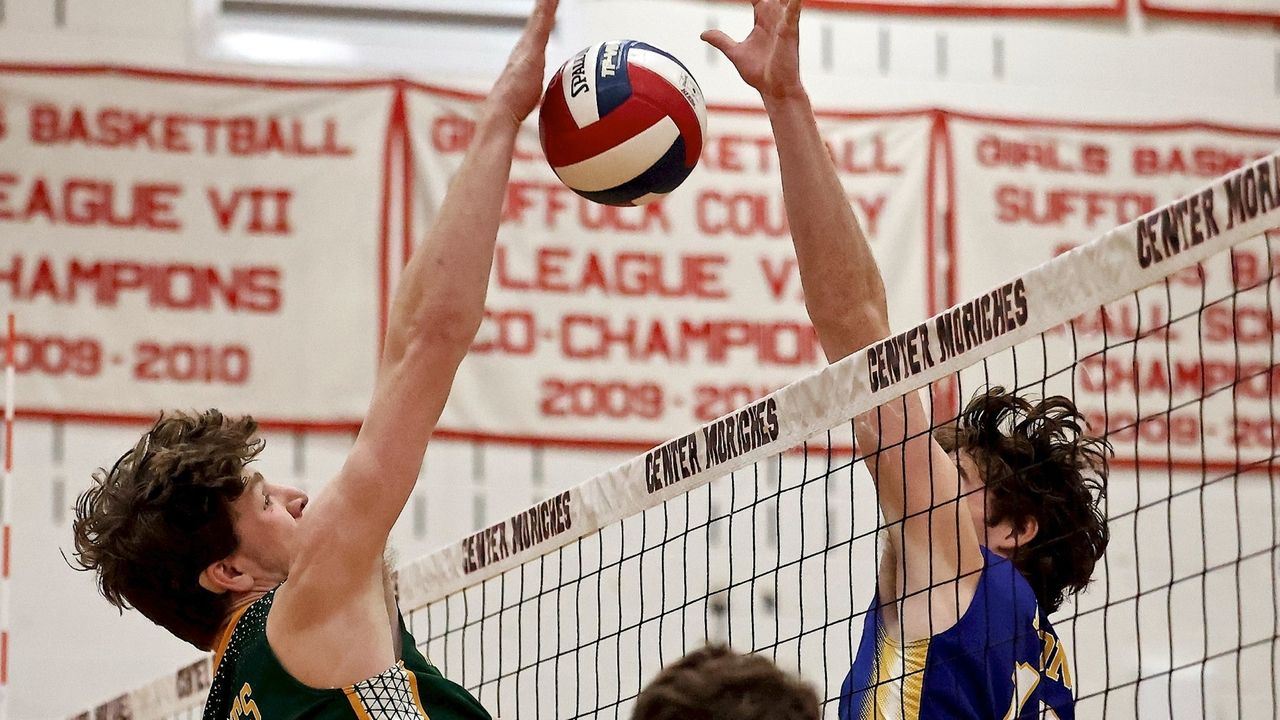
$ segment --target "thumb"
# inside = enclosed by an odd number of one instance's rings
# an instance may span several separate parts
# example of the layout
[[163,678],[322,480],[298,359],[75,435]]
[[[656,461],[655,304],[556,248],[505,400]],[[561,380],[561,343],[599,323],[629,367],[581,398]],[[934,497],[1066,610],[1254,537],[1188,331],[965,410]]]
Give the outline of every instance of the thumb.
[[715,48],[728,57],[733,50],[738,44],[723,32],[719,30],[709,30],[701,33],[700,38]]

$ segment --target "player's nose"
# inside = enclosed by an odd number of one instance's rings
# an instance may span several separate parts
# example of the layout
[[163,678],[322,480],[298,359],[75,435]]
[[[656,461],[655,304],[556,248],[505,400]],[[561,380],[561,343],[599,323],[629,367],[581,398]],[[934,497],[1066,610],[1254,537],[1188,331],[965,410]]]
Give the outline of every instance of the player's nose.
[[304,491],[294,488],[289,488],[288,497],[285,504],[288,511],[295,518],[300,518],[305,508],[309,501],[309,497]]

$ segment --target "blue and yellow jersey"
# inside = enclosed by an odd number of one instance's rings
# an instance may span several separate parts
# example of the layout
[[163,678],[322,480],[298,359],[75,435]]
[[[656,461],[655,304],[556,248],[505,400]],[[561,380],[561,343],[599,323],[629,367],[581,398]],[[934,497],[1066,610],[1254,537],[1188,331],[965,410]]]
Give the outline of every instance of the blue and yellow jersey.
[[343,688],[311,688],[294,679],[282,666],[267,642],[266,622],[275,594],[274,589],[233,618],[215,653],[215,672],[202,720],[408,720],[490,720],[489,714],[466,690],[448,680],[418,651],[414,639],[401,621],[401,661],[379,675]]
[[1033,589],[1012,563],[983,547],[985,565],[970,605],[955,626],[926,639],[902,644],[885,635],[878,597],[865,617],[861,643],[852,668],[843,685],[839,705],[839,720],[889,720],[980,719],[987,720],[1074,720],[1074,701],[1066,651],[1047,618],[1040,612]]

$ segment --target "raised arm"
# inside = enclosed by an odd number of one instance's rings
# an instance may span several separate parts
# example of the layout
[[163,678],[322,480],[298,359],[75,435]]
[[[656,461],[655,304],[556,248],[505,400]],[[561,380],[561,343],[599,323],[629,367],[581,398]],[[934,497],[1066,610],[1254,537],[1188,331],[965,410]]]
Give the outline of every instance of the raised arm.
[[[808,312],[829,361],[834,362],[889,335],[888,311],[884,283],[869,244],[852,211],[819,130],[799,72],[799,19],[802,0],[754,0],[755,25],[745,40],[736,43],[719,30],[708,31],[702,37],[726,55],[747,83],[760,92],[773,130],[779,158],[785,202]],[[930,609],[917,628],[921,613],[902,613],[908,634],[925,636],[955,622],[956,592],[920,593],[981,568],[982,559],[973,525],[956,501],[959,486],[956,464],[930,437],[931,422],[917,393],[911,392],[855,419],[857,439],[875,481],[881,510],[890,527],[888,548],[882,570],[891,572],[890,596],[926,598]]]
[[755,0],[755,25],[746,39],[736,43],[718,29],[705,32],[702,38],[720,50],[735,66],[745,81],[760,92],[772,127],[780,163],[784,199],[804,290],[806,306],[829,361],[838,360],[889,334],[884,285],[869,246],[850,207],[816,123],[810,100],[800,80],[798,54],[800,1]]
[[557,0],[538,0],[524,31],[479,115],[475,136],[431,228],[402,273],[395,294],[372,401],[352,451],[338,476],[306,510],[307,541],[299,551],[298,564],[304,573],[310,567],[324,567],[324,573],[364,572],[379,561],[388,535],[415,486],[427,443],[446,403],[454,377],[481,323],[496,239],[518,128],[541,98],[545,49],[554,20]]

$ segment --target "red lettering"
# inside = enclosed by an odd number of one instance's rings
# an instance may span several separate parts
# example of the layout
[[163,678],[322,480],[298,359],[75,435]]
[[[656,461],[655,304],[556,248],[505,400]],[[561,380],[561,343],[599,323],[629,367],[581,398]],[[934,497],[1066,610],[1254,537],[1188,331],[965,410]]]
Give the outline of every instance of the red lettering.
[[[786,237],[790,231],[784,200],[780,193],[762,193],[747,191],[727,191],[716,189],[703,189],[695,199],[695,218],[700,232],[711,237],[727,235],[739,237]],[[879,231],[880,218],[887,203],[887,194],[867,195],[849,195],[849,201],[857,212],[868,235],[875,236]]]
[[621,356],[633,361],[644,361],[656,358],[668,361],[724,364],[731,354],[744,354],[757,363],[782,366],[808,365],[818,361],[821,353],[814,330],[806,323],[783,321],[714,320],[710,321],[671,320],[580,314],[563,316],[560,326],[560,350],[564,357],[572,359],[599,359]]
[[541,212],[541,224],[550,229],[556,229],[566,217],[575,217],[569,211],[576,209],[576,219],[580,227],[595,231],[642,234],[655,232],[670,233],[672,226],[663,201],[659,200],[639,207],[615,207],[598,204],[572,194],[563,184],[556,182],[513,180],[507,185],[502,222],[522,225],[539,221],[534,212]]
[[1265,251],[1249,249],[1237,248],[1232,251],[1231,260],[1233,286],[1237,289],[1242,290],[1258,287],[1274,278],[1274,268],[1280,267],[1280,251],[1268,255]]
[[1107,171],[1109,160],[1107,149],[1103,146],[1086,143],[1080,145],[1077,158],[1068,159],[1061,148],[1061,139],[1047,138],[1028,140],[1014,140],[994,134],[986,134],[979,138],[975,149],[977,162],[986,167],[1034,168],[1041,171],[1067,173],[1103,174]]
[[[239,116],[229,118],[193,116],[182,113],[163,114],[108,106],[93,110],[74,105],[64,109],[49,103],[32,105],[29,111],[31,142],[38,144],[76,144],[91,147],[139,149],[187,154],[200,149],[209,154],[224,151],[232,155],[260,155],[273,154],[306,157],[323,155],[337,157],[351,156],[355,150],[340,139],[337,119],[330,117],[322,118],[318,127],[303,118],[270,116],[262,117]],[[202,144],[192,133],[202,133],[205,137]]]
[[[293,191],[282,188],[249,187],[232,189],[226,196],[218,188],[208,187],[206,192],[216,225],[224,233],[230,232],[234,223],[240,220],[242,232],[253,235],[289,235],[292,231],[289,215],[289,206],[293,197]],[[243,208],[248,218],[241,218]]]
[[877,133],[871,139],[870,143],[859,143],[852,139],[826,139],[827,149],[838,172],[850,174],[902,174],[902,166],[892,164],[887,158],[887,147],[883,137]]
[[10,205],[9,190],[17,181],[17,177],[11,173],[0,173],[0,220],[7,221],[15,219],[15,213]]
[[695,202],[695,213],[699,229],[704,235],[715,236],[727,234],[742,237],[760,234],[769,237],[783,237],[790,231],[784,207],[780,197],[747,192],[726,193],[715,189],[707,189],[700,192]]
[[1213,178],[1244,166],[1248,161],[1267,156],[1268,152],[1262,149],[1248,152],[1209,146],[1201,146],[1160,148],[1149,146],[1139,146],[1132,150],[1132,165],[1134,174],[1141,176],[1171,175],[1201,178]]
[[7,268],[0,269],[0,284],[9,286],[9,292],[14,300],[24,300],[26,297],[25,282],[23,277],[24,263],[23,257],[19,255],[13,255]]
[[776,302],[782,300],[787,288],[788,281],[795,275],[798,265],[795,259],[791,257],[783,258],[779,267],[775,267],[770,258],[760,257],[759,263],[771,296]]
[[182,193],[181,186],[169,183],[136,183],[122,188],[108,180],[72,177],[59,182],[36,176],[23,186],[21,178],[9,173],[0,174],[0,221],[21,222],[41,221],[53,225],[61,224],[83,227],[107,227],[172,232],[180,230],[182,226],[175,214],[174,202]]
[[1246,362],[1238,365],[1232,360],[1173,359],[1170,366],[1163,358],[1124,359],[1095,356],[1081,361],[1077,378],[1080,389],[1086,392],[1114,396],[1118,393],[1147,396],[1156,395],[1167,397],[1202,397],[1231,386],[1235,394],[1242,398],[1265,400],[1280,395],[1280,365],[1271,366],[1263,362]]
[[710,166],[723,171],[734,172],[741,172],[745,169],[738,151],[738,146],[742,142],[742,138],[736,136],[724,135],[712,140],[707,149],[715,148],[718,152],[713,151],[710,156],[715,158]]
[[858,196],[852,196],[852,201],[857,209],[861,211],[863,228],[869,237],[874,237],[878,234],[880,216],[888,199],[884,194],[870,197]]
[[13,338],[13,347],[8,348],[8,338],[0,338],[0,352],[7,353],[12,352],[14,371],[19,374],[35,373],[57,377],[71,375],[82,377],[95,377],[102,371],[103,352],[100,342],[93,337],[68,337],[59,335],[41,336],[19,332]]
[[[37,178],[33,184],[25,207],[22,213],[23,220],[28,221],[41,215],[46,221],[51,223],[56,222],[56,214],[53,209],[53,205],[48,195],[44,178]],[[84,221],[79,221],[72,213],[68,213],[68,220],[70,224],[80,225],[91,224]],[[73,180],[68,182],[67,195],[71,196],[73,188],[80,184]]]
[[134,345],[133,379],[142,382],[152,381],[216,383],[239,385],[247,383],[251,374],[251,352],[242,345],[215,346],[186,343],[163,344],[151,341],[143,341]]
[[224,233],[229,231],[232,220],[235,215],[244,191],[234,191],[229,199],[223,201],[219,191],[214,188],[207,188],[208,200],[214,212],[216,224]]
[[29,112],[30,139],[37,144],[47,144],[53,142],[56,137],[57,123],[57,110],[55,106],[42,103],[37,103],[32,105]]
[[465,152],[469,146],[475,131],[475,123],[468,119],[454,115],[446,115],[434,119],[431,126],[430,136],[433,148],[440,154],[451,154]]
[[767,135],[749,136],[729,134],[711,136],[704,144],[701,162],[709,170],[731,173],[770,173],[774,170],[776,154],[773,138]]
[[1106,174],[1109,170],[1109,152],[1105,146],[1087,143],[1081,146],[1082,167],[1086,173],[1094,175]]
[[1219,305],[1213,305],[1204,309],[1201,314],[1205,342],[1220,343],[1231,341],[1234,337],[1235,331],[1230,308]]
[[1145,339],[1177,341],[1181,336],[1178,326],[1170,324],[1168,307],[1152,302],[1139,307],[1133,304],[1123,303],[1104,307],[1077,317],[1072,322],[1075,332],[1083,336],[1106,335],[1111,342],[1133,339],[1140,335]]
[[38,265],[31,281],[27,288],[26,295],[28,300],[38,300],[42,294],[55,302],[62,300],[56,277],[50,264],[46,261],[42,261]]
[[1146,193],[1064,188],[1054,188],[1038,190],[1006,184],[995,189],[996,217],[1001,223],[1063,226],[1069,221],[1089,227],[1111,227],[1126,223],[1156,208],[1155,196]]
[[480,329],[471,348],[472,352],[480,354],[500,353],[507,355],[523,356],[532,354],[536,347],[538,336],[536,323],[532,310],[496,310],[486,308]]
[[206,310],[222,307],[233,311],[263,313],[277,313],[282,305],[281,270],[270,266],[235,266],[224,268],[177,263],[150,263],[128,260],[97,260],[89,262],[76,258],[61,260],[40,256],[28,262],[21,256],[13,255],[7,268],[0,267],[0,284],[8,284],[14,299],[45,299],[58,304],[74,303],[87,296],[97,305],[113,307],[126,295],[134,295],[151,307],[175,310]]
[[530,290],[555,294],[584,294],[595,292],[608,296],[633,297],[693,297],[705,299],[722,299],[728,296],[722,282],[722,273],[728,257],[718,254],[667,255],[662,253],[622,252],[610,253],[564,247],[543,247],[535,249],[527,264],[522,266],[505,246],[498,246],[495,255],[495,279],[500,287],[516,290]]
[[282,303],[282,274],[279,268],[268,267],[251,267],[237,272],[236,276],[243,284],[244,292],[237,293],[234,297],[235,307],[249,311],[265,314],[279,313]]
[[161,145],[167,152],[188,153],[192,152],[193,148],[186,133],[186,126],[190,119],[185,116],[168,116],[163,119],[161,126]]
[[1240,345],[1270,344],[1280,328],[1280,319],[1276,318],[1267,307],[1237,305],[1234,309],[1228,305],[1215,304],[1205,308],[1202,314],[1203,331],[1205,341],[1211,343],[1229,343]]

